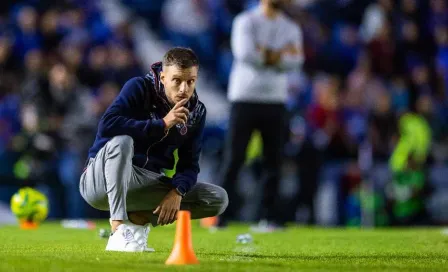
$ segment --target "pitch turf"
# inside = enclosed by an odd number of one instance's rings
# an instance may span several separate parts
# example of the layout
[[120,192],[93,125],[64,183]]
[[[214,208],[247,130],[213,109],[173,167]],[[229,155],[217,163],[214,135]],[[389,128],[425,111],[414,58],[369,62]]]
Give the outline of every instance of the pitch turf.
[[[156,253],[112,253],[103,251],[107,240],[99,237],[97,230],[63,229],[57,222],[45,224],[35,231],[23,231],[11,226],[0,228],[0,271],[139,271],[169,271],[173,270],[186,271],[307,271],[315,270],[328,271],[448,271],[448,236],[442,234],[441,229],[384,229],[370,230],[306,228],[296,227],[277,233],[253,235],[254,241],[251,245],[236,245],[236,235],[248,232],[248,227],[242,225],[230,227],[229,229],[212,233],[193,224],[193,242],[195,251],[200,261],[200,265],[185,267],[168,267],[163,264],[172,249],[175,227],[171,226],[151,229],[149,244],[156,249]],[[107,222],[101,222],[98,227],[107,227]]]

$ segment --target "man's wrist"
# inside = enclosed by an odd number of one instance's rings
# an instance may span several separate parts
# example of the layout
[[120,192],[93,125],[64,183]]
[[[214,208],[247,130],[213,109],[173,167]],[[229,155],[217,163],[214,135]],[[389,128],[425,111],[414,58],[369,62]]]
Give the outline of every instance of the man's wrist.
[[186,193],[182,188],[178,187],[174,188],[175,191],[179,196],[184,197]]
[[162,118],[162,121],[164,125],[164,132],[167,132],[170,128],[168,125],[168,124],[165,119],[166,118]]

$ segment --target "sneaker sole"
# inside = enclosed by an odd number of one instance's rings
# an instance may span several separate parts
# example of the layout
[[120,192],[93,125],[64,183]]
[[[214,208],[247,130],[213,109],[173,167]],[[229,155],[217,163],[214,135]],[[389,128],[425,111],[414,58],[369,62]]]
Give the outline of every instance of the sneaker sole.
[[133,252],[135,253],[142,252],[145,250],[141,249],[137,250],[127,249],[121,249],[107,248],[107,246],[105,250],[108,251],[124,252]]

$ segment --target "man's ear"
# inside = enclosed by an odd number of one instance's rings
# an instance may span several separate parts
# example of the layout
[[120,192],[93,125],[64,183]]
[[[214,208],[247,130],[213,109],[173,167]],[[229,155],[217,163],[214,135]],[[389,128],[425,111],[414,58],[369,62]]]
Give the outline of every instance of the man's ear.
[[162,70],[160,73],[160,80],[163,85],[166,85],[164,84],[165,82],[166,76],[164,72]]

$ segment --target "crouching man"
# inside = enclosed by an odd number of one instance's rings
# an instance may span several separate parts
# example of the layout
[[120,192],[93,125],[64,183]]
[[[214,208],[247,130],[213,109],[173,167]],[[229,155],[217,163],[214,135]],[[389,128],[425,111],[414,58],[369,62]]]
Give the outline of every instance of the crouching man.
[[[105,250],[134,252],[151,251],[147,246],[150,223],[154,226],[171,224],[175,221],[178,210],[189,210],[193,219],[197,219],[219,215],[225,210],[228,204],[228,196],[223,188],[207,183],[196,183],[199,170],[199,157],[201,150],[201,139],[206,117],[206,109],[203,103],[199,101],[195,88],[199,66],[197,57],[192,50],[185,48],[173,48],[166,53],[162,62],[153,65],[149,74],[143,77],[132,78],[125,84],[118,96],[110,106],[100,120],[95,141],[89,152],[89,156],[86,168],[80,179],[80,193],[88,204],[97,209],[110,211],[110,220],[112,232]],[[165,175],[165,170],[175,168],[175,175],[171,178]]]

